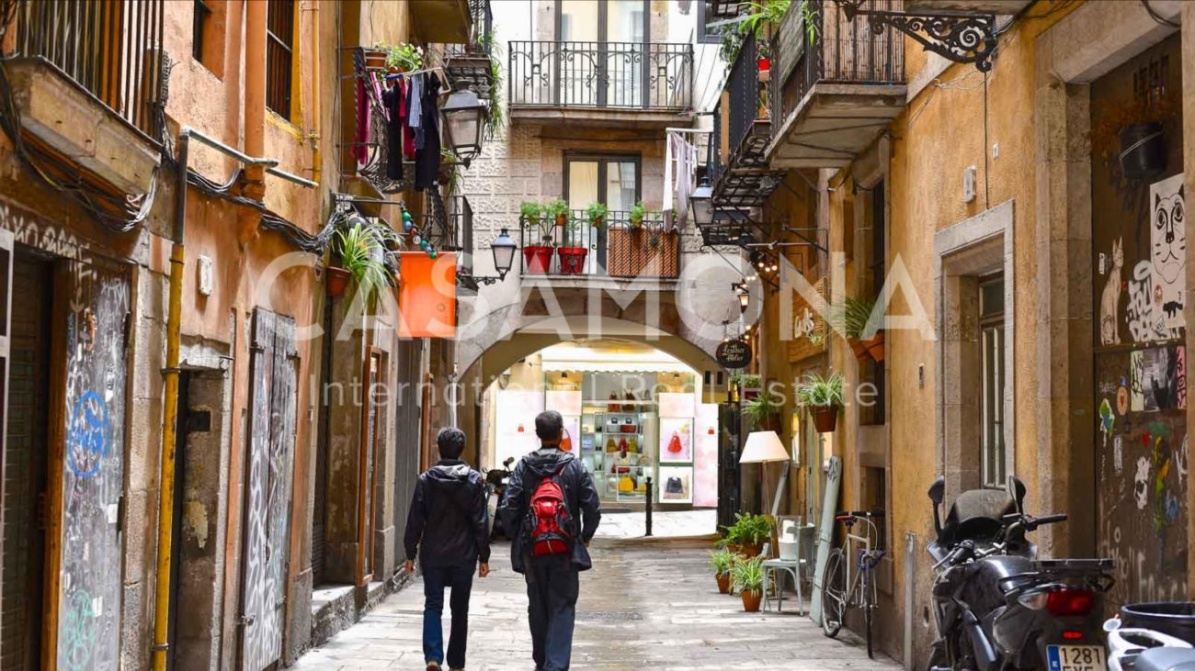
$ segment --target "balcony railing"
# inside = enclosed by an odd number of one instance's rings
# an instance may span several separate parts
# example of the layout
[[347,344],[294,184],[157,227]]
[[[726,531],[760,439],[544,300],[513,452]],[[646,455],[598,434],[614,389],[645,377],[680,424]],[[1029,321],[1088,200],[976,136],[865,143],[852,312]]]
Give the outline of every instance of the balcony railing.
[[[522,222],[520,242],[521,265],[524,276],[546,275],[557,276],[596,276],[675,278],[679,272],[679,233],[669,225],[662,212],[648,212],[639,227],[632,226],[630,211],[611,211],[606,214],[601,226],[594,226],[584,210],[571,210],[564,228],[557,225],[551,218]],[[543,268],[528,268],[533,262],[524,251],[529,246],[552,247],[552,254]],[[575,250],[585,250],[584,259],[579,259]]]
[[449,251],[455,251],[464,253],[457,260],[458,272],[469,275],[473,275],[473,264],[472,260],[473,248],[473,212],[468,199],[464,196],[454,196],[453,201],[453,207],[450,217],[452,233],[455,239],[444,248]]
[[469,0],[469,6],[473,24],[470,40],[467,44],[450,44],[444,45],[444,58],[448,58],[472,55],[489,56],[492,45],[493,17],[490,0]]
[[[795,109],[817,82],[864,84],[904,84],[904,36],[890,27],[883,27],[877,34],[864,19],[848,20],[836,3],[826,0],[809,0],[810,12],[818,20],[817,37],[811,46],[799,11],[790,11],[781,26],[771,51],[779,55],[771,81],[771,101],[773,118],[781,122]],[[903,8],[903,0],[872,0],[869,9],[899,11]],[[781,123],[773,123],[773,133],[780,131]]]
[[67,2],[55,0],[15,0],[16,33],[13,52],[4,56],[40,58],[49,63],[128,123],[155,142],[161,142],[164,123],[162,104],[164,54],[163,49],[164,0],[142,0]]
[[692,109],[692,83],[694,68],[694,50],[691,44],[648,43],[524,41],[512,41],[509,45],[509,99],[512,107],[592,108],[604,109],[664,111],[687,111]]

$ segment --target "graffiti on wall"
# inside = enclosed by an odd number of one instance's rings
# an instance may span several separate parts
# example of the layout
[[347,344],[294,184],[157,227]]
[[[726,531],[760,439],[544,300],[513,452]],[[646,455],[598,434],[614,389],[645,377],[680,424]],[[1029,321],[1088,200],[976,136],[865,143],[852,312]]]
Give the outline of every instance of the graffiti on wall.
[[1180,173],[1150,185],[1151,226],[1151,254],[1154,310],[1168,329],[1177,329],[1186,326],[1183,311],[1185,300],[1185,221],[1184,174]]
[[281,657],[288,548],[288,528],[295,428],[294,321],[260,309],[254,315],[251,400],[252,413],[249,430],[248,478],[241,597],[243,623],[241,645],[241,668],[250,671],[262,671]]
[[125,321],[130,308],[129,285],[124,277],[72,262],[70,275],[78,302],[73,302],[65,314],[65,414],[64,419],[62,548],[60,558],[59,626],[56,657],[59,669],[116,670],[119,666],[121,562],[120,500],[123,492],[124,426],[127,369],[126,364]]

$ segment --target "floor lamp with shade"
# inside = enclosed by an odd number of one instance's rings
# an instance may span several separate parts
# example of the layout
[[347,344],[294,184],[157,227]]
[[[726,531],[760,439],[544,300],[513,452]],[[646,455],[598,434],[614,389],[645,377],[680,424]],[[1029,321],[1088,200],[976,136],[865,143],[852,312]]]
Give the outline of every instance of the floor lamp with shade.
[[[770,462],[786,462],[791,459],[777,431],[756,431],[749,434],[741,456],[739,460],[739,464],[758,463],[762,465],[764,478],[766,483],[766,464]],[[786,466],[783,470],[781,478],[778,484],[772,506],[771,514],[774,519],[778,516],[781,497],[786,487],[789,470]]]

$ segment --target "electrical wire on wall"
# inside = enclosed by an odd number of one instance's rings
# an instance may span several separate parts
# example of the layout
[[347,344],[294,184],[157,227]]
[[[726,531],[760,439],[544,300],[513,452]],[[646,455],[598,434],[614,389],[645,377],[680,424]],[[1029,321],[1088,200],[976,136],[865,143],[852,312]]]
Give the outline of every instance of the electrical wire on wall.
[[[104,227],[118,233],[129,233],[147,219],[154,203],[161,167],[154,167],[146,193],[133,195],[117,193],[101,188],[98,176],[88,180],[88,174],[71,161],[39,142],[26,142],[23,136],[19,110],[16,105],[4,58],[0,58],[0,127],[13,144],[15,153],[24,165],[41,177],[44,182],[53,188],[68,195],[87,211]],[[161,101],[155,103],[153,113],[159,136],[166,139],[165,110],[169,89],[163,88]],[[0,6],[0,25],[8,25],[15,3],[7,1]],[[162,78],[167,81],[173,62],[162,52]],[[164,162],[172,162],[170,142],[162,142],[162,158]]]
[[244,170],[238,170],[226,184],[219,184],[193,171],[188,171],[187,178],[188,184],[194,187],[203,194],[256,210],[261,213],[261,228],[279,233],[293,246],[301,251],[321,255],[326,251],[336,225],[343,216],[335,212],[323,229],[313,236],[271,210],[263,202],[233,193],[234,188],[242,180]]

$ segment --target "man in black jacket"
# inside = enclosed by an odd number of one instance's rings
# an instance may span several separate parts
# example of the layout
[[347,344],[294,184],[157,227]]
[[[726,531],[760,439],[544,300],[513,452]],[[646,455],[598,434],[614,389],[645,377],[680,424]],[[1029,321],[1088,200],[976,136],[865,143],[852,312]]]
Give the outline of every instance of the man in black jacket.
[[[501,511],[503,524],[513,535],[511,554],[513,569],[525,576],[529,600],[529,621],[533,644],[533,658],[537,669],[545,671],[567,671],[570,664],[575,611],[579,590],[579,572],[593,567],[587,547],[599,524],[601,516],[599,498],[592,476],[573,455],[560,449],[563,430],[563,418],[557,411],[547,411],[538,415],[535,421],[537,437],[541,440],[541,449],[525,456],[516,467],[508,482]],[[546,478],[552,478],[562,489],[573,527],[568,531],[573,541],[570,553],[537,557],[531,556],[529,510],[532,496]]]
[[405,534],[406,570],[411,573],[418,550],[424,579],[425,601],[423,632],[423,649],[428,671],[440,671],[444,658],[441,618],[444,604],[444,588],[451,588],[450,602],[452,619],[447,658],[450,669],[460,670],[465,668],[469,604],[474,568],[480,560],[479,576],[485,578],[489,573],[489,546],[488,515],[483,477],[459,458],[465,444],[465,435],[459,429],[447,427],[440,430],[437,440],[441,461],[420,476],[414,492]]

